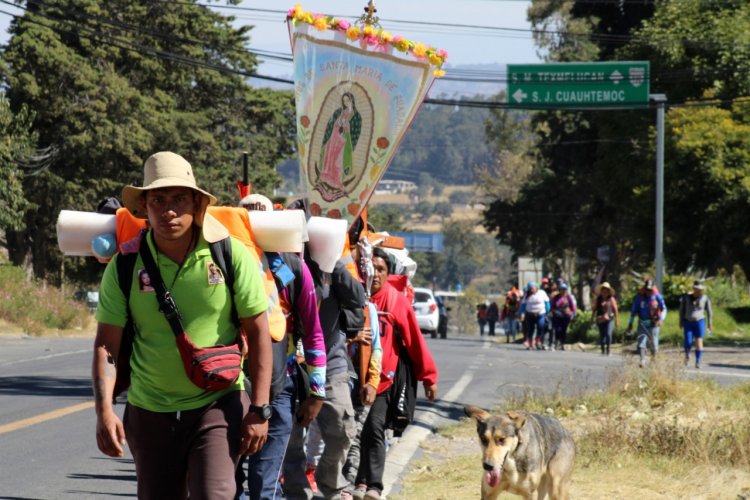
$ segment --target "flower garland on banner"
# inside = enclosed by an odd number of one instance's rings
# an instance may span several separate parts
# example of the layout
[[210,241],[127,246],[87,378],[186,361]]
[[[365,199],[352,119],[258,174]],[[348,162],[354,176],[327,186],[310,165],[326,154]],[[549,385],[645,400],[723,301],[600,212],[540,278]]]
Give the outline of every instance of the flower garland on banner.
[[449,56],[445,50],[435,48],[419,42],[412,41],[400,36],[394,36],[380,27],[367,24],[361,27],[346,20],[320,14],[314,14],[303,9],[298,3],[288,11],[287,18],[295,24],[302,22],[311,25],[320,31],[333,30],[345,33],[347,38],[352,41],[359,41],[363,47],[367,46],[384,48],[392,47],[401,52],[410,53],[418,59],[427,59],[434,68],[432,73],[438,78],[444,76],[446,72],[441,68]]

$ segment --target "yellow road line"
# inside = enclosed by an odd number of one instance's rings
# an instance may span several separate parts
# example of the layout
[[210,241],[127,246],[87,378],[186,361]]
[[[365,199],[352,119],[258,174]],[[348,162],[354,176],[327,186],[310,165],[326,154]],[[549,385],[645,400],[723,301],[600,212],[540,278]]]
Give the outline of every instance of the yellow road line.
[[89,409],[94,407],[94,402],[85,402],[52,411],[32,417],[2,425],[0,425],[0,434],[17,430],[47,421],[65,416],[70,414]]

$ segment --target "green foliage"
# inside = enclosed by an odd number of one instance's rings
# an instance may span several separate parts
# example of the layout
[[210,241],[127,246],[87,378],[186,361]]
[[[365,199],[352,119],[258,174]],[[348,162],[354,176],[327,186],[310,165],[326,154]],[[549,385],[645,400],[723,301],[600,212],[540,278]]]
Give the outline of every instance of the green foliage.
[[5,264],[0,266],[0,318],[8,322],[16,324],[21,327],[27,334],[36,335],[44,333],[48,329],[60,329],[83,328],[90,322],[91,317],[86,307],[63,295],[60,290],[40,281],[29,281],[21,268]]
[[372,224],[376,231],[385,231],[390,233],[403,231],[402,218],[402,207],[399,205],[384,205],[370,205],[368,208],[368,223]]
[[[60,255],[56,250],[54,225],[60,209],[93,210],[101,199],[118,194],[124,184],[141,182],[143,160],[156,151],[171,150],[183,155],[193,164],[199,184],[231,204],[236,196],[234,185],[239,176],[242,151],[254,153],[250,179],[256,191],[268,191],[280,182],[272,167],[292,151],[294,138],[293,93],[253,89],[238,72],[250,73],[256,66],[255,56],[246,50],[250,27],[233,28],[231,18],[192,2],[160,2],[138,3],[121,0],[54,0],[42,3],[30,2],[25,13],[11,24],[11,37],[3,53],[7,91],[12,109],[34,109],[33,126],[40,146],[52,150],[50,161],[23,182],[24,197],[32,204],[24,219],[27,230],[9,234],[9,250],[15,263],[32,257],[35,275],[44,277],[60,268]],[[101,268],[90,262],[83,268],[71,261],[71,271],[75,277],[93,279]],[[221,73],[206,64],[228,69]]]
[[[652,111],[624,110],[615,112],[546,111],[535,113],[531,124],[537,137],[535,145],[527,147],[525,155],[534,162],[520,189],[488,191],[492,198],[485,215],[485,225],[519,254],[531,254],[540,257],[562,257],[571,250],[581,258],[594,260],[597,246],[609,245],[612,256],[606,272],[616,280],[631,270],[646,268],[653,260],[655,134]],[[650,60],[651,66],[650,85],[653,93],[665,92],[670,99],[731,99],[749,94],[750,43],[750,5],[746,2],[707,2],[699,0],[666,0],[662,2],[592,2],[572,0],[533,0],[529,11],[538,45],[550,61],[621,60]],[[738,100],[731,105],[720,104],[667,111],[665,186],[665,253],[667,265],[676,273],[702,269],[712,274],[737,264],[750,273],[750,247],[744,217],[750,203],[750,105]],[[500,112],[490,120],[487,139],[504,141],[507,118]],[[496,162],[510,155],[496,148]]]
[[0,185],[0,230],[22,230],[24,225],[23,217],[30,204],[24,197],[23,186],[23,179],[24,173],[20,166],[25,157],[29,156],[36,140],[35,135],[30,131],[32,115],[25,106],[16,115],[11,111],[9,103],[4,94],[0,94],[0,177],[4,180]]
[[[387,177],[417,182],[428,193],[439,194],[439,185],[468,185],[474,180],[474,168],[491,162],[491,157],[484,133],[484,123],[488,116],[487,110],[474,108],[425,105],[420,108],[393,161],[387,172]],[[482,96],[468,98],[482,100]],[[440,140],[436,140],[438,132]]]
[[451,323],[458,327],[459,334],[478,334],[478,326],[476,317],[478,304],[485,302],[486,297],[482,294],[473,286],[469,286],[465,290],[463,294],[457,297],[457,304],[455,310],[449,313]]

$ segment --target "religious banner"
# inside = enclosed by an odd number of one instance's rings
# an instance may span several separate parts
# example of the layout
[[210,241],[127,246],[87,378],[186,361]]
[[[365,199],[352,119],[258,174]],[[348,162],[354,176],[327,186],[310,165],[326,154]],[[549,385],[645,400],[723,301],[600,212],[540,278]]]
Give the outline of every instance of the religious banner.
[[325,15],[308,13],[299,6],[290,9],[287,20],[293,49],[298,149],[302,181],[311,215],[353,221],[362,212],[389,164],[435,78],[445,73],[441,68],[447,57],[446,52],[390,34],[379,27],[371,1],[368,13],[355,23]]

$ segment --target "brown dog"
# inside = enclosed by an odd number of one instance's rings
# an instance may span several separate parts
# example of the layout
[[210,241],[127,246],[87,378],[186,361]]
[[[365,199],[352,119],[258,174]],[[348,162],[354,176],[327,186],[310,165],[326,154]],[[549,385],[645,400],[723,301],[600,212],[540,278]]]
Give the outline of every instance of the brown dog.
[[481,500],[494,500],[505,490],[530,500],[540,500],[548,497],[554,500],[567,500],[570,477],[573,471],[575,455],[575,442],[557,419],[538,414],[510,411],[503,415],[493,415],[475,406],[467,406],[464,413],[477,421],[477,431],[483,453],[483,472],[481,492]]

